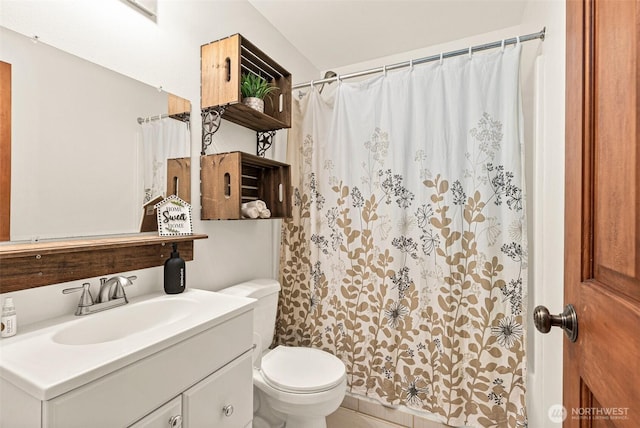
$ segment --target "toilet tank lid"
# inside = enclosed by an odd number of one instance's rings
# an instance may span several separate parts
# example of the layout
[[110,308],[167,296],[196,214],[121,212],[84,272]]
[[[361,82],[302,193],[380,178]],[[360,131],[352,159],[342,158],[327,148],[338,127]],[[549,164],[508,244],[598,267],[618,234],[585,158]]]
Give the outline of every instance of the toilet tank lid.
[[272,294],[278,293],[281,289],[280,284],[277,280],[271,279],[255,279],[231,286],[218,291],[218,292],[228,294],[245,297],[255,298],[256,299]]

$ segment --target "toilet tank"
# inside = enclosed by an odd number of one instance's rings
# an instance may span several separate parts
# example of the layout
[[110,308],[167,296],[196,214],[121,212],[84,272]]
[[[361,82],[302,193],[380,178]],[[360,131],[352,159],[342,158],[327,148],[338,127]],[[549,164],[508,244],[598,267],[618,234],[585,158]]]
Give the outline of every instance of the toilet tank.
[[273,279],[255,279],[228,287],[218,291],[218,292],[257,299],[257,304],[254,308],[254,324],[253,331],[258,334],[260,338],[262,351],[267,350],[271,344],[274,334],[279,292],[281,288],[279,282]]

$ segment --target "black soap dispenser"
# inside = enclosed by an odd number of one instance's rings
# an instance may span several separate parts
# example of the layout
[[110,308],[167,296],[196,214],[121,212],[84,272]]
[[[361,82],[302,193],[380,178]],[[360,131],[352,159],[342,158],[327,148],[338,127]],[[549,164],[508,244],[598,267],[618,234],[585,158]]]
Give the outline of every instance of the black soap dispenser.
[[185,261],[180,256],[177,250],[177,243],[173,243],[173,250],[169,259],[167,259],[164,265],[164,289],[166,294],[178,294],[184,292],[186,285],[186,276]]

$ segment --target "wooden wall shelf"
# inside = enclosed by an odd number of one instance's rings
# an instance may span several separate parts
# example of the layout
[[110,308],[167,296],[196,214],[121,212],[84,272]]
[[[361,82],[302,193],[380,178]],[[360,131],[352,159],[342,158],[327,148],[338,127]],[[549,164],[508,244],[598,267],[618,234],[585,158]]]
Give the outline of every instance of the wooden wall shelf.
[[291,199],[290,166],[280,162],[241,152],[232,152],[203,156],[201,158],[201,220],[242,219],[241,208],[242,203],[258,199],[264,201],[271,212],[271,218],[280,218],[291,217]]
[[286,128],[290,128],[290,124],[277,119],[264,113],[258,111],[241,103],[228,105],[222,117],[222,118],[247,128],[260,132],[275,130]]
[[4,293],[99,276],[148,268],[162,266],[171,253],[171,243],[178,242],[178,250],[185,261],[193,260],[193,240],[206,239],[207,235],[173,236],[169,237],[159,236],[155,233],[138,234],[46,241],[35,243],[9,243],[0,245],[0,293]]
[[[224,106],[225,108],[222,118],[257,131],[267,131],[291,127],[291,91],[292,81],[291,74],[245,38],[238,34],[201,46],[201,106],[202,110]],[[265,97],[265,109],[264,114],[242,104],[240,87],[241,75],[248,72],[260,75],[279,89]]]

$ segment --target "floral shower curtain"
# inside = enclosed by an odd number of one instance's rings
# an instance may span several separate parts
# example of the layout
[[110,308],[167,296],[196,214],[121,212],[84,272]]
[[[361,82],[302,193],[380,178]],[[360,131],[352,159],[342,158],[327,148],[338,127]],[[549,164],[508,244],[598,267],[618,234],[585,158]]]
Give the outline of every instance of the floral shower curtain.
[[387,403],[429,412],[450,425],[521,427],[527,426],[525,406],[525,300],[527,267],[522,125],[519,94],[520,44],[503,51],[430,63],[356,83],[345,82],[325,87],[324,94],[313,88],[294,102],[294,125],[289,134],[288,162],[293,166],[294,216],[283,223],[280,278],[283,288],[280,299],[276,343],[321,348],[340,357],[347,367],[348,391]]
[[159,120],[149,120],[142,123],[141,128],[143,185],[143,205],[158,196],[166,197],[167,181],[167,159],[190,157],[190,128],[189,123],[167,117]]

